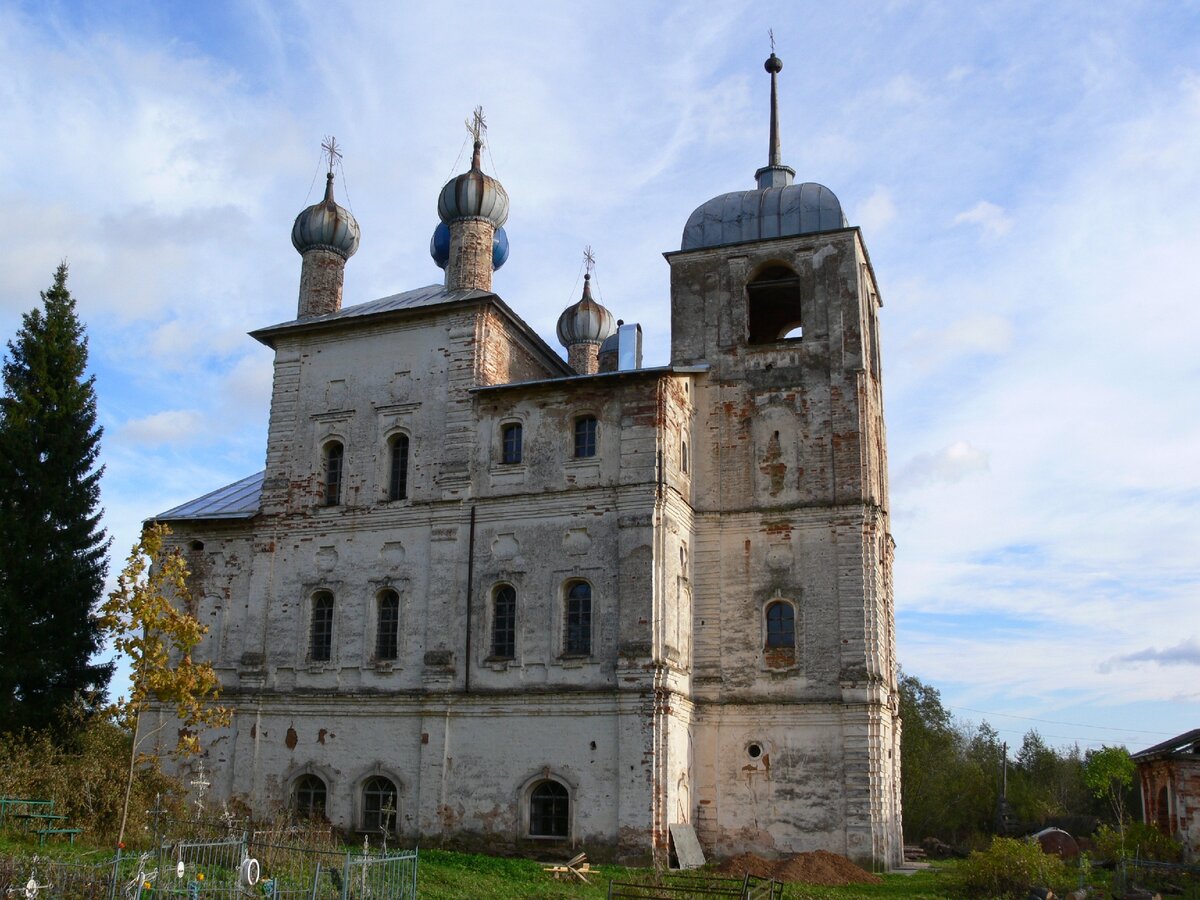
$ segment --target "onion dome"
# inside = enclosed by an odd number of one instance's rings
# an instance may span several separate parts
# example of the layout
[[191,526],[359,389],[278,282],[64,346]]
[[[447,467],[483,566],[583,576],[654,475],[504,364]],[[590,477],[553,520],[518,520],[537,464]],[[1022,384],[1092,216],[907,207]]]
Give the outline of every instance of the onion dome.
[[616,323],[611,311],[592,299],[590,285],[591,274],[585,274],[583,293],[580,300],[566,309],[560,316],[557,325],[557,335],[560,342],[565,347],[581,343],[600,343],[616,332]]
[[771,78],[771,107],[768,164],[756,171],[757,189],[723,194],[704,203],[693,212],[685,225],[681,245],[683,251],[845,228],[848,224],[839,201],[831,190],[814,182],[794,184],[795,171],[782,163],[781,157],[776,77],[783,67],[782,61],[773,52],[763,66]]
[[322,201],[307,208],[298,215],[292,228],[292,240],[295,247],[301,254],[313,249],[328,249],[346,260],[357,251],[360,240],[360,228],[353,215],[334,201],[333,188],[334,175],[331,171],[327,176],[327,183],[325,195]]
[[499,229],[507,220],[509,209],[509,197],[500,182],[482,172],[480,162],[482,142],[478,137],[474,143],[472,165],[470,170],[450,180],[442,189],[438,202],[438,213],[442,222],[448,224],[456,219],[477,217],[486,219]]
[[[450,247],[450,234],[449,227],[444,222],[438,224],[431,238],[430,247],[430,254],[439,268],[445,269],[449,261]],[[503,227],[495,229],[493,239],[492,262],[493,271],[499,269],[509,257],[509,241]]]

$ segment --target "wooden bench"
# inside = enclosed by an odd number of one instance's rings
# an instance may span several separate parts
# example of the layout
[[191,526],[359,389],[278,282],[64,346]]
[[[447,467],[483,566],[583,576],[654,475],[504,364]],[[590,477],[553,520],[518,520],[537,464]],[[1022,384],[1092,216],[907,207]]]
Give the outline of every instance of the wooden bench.
[[48,836],[54,835],[68,835],[69,841],[73,846],[75,836],[81,833],[83,829],[77,828],[47,828],[34,831],[39,837],[39,846],[44,845]]

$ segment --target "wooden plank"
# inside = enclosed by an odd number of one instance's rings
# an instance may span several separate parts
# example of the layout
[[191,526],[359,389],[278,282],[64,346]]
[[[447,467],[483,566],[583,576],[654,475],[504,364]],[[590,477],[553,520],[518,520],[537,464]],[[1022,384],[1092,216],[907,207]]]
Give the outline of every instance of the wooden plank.
[[688,869],[699,868],[705,865],[705,858],[693,826],[685,823],[669,824],[669,830],[679,864],[680,869]]

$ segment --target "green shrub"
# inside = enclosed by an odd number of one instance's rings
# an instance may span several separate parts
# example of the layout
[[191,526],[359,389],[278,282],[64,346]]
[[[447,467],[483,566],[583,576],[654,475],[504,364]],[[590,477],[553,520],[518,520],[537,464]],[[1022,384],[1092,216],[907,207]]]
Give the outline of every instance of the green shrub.
[[[50,731],[24,731],[17,734],[0,734],[0,795],[55,800],[54,812],[69,815],[67,826],[82,828],[84,842],[94,845],[114,840],[124,798],[125,779],[128,771],[130,739],[128,733],[98,716],[65,741]],[[161,794],[164,810],[177,811],[183,787],[162,773],[156,761],[152,760],[138,766],[130,803],[130,826],[127,838],[131,845],[143,842],[148,836],[148,811],[153,807],[156,794]]]
[[1134,822],[1126,825],[1123,843],[1120,831],[1106,825],[1100,827],[1093,838],[1098,856],[1103,859],[1114,862],[1122,858],[1131,857],[1169,862],[1179,862],[1182,858],[1182,846],[1180,842],[1145,823]]
[[1025,899],[1031,887],[1063,885],[1069,880],[1067,870],[1061,859],[1054,855],[1044,853],[1038,844],[1014,839],[996,837],[988,850],[972,852],[960,869],[965,895],[973,897]]

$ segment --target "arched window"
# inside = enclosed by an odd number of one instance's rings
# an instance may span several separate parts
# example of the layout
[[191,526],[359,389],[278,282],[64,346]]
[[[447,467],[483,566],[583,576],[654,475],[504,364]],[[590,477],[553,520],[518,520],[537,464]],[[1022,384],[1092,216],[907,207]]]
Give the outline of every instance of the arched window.
[[523,451],[522,447],[523,431],[521,423],[510,423],[503,426],[502,431],[502,463],[507,464],[517,464],[521,462]]
[[596,456],[597,444],[597,418],[592,415],[585,415],[576,419],[574,425],[574,458],[589,458]]
[[362,829],[366,831],[378,831],[383,830],[391,833],[395,831],[398,806],[398,794],[395,784],[389,779],[383,776],[373,776],[364,783],[362,798]]
[[388,589],[380,593],[378,599],[377,630],[375,659],[382,661],[397,660],[400,599],[396,591]]
[[296,817],[302,819],[319,819],[325,816],[327,790],[325,782],[318,776],[311,774],[306,774],[296,780],[293,792],[293,811]]
[[501,585],[494,590],[494,609],[492,639],[492,657],[500,659],[511,659],[515,657],[516,595],[514,587],[508,585]]
[[783,265],[774,265],[765,269],[747,285],[748,339],[750,344],[771,343],[785,339],[795,339],[802,336],[801,292],[799,278],[793,270]]
[[591,586],[587,582],[578,581],[568,584],[566,597],[564,653],[568,655],[591,655]]
[[565,838],[569,836],[570,811],[570,797],[566,787],[556,781],[546,780],[538,783],[531,791],[529,803],[529,836],[537,837]]
[[337,441],[331,441],[326,446],[324,452],[324,505],[329,506],[335,506],[341,502],[344,450],[343,445]]
[[409,437],[404,434],[397,434],[390,439],[389,446],[389,482],[388,499],[393,500],[407,499],[409,456]]
[[310,661],[329,661],[331,657],[333,630],[334,598],[329,592],[322,591],[314,596],[312,604],[312,612],[310,634]]
[[794,608],[790,603],[783,601],[774,601],[767,606],[766,613],[767,632],[766,637],[766,648],[771,649],[794,649],[795,639]]
[[681,470],[685,475],[689,470],[689,450],[687,440],[681,440],[681,454],[680,456]]

